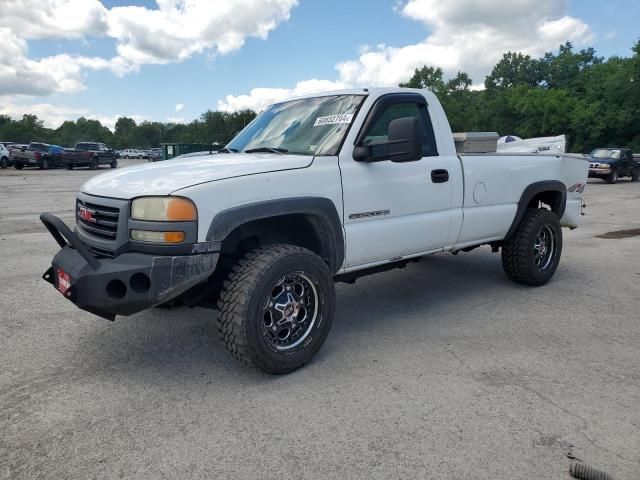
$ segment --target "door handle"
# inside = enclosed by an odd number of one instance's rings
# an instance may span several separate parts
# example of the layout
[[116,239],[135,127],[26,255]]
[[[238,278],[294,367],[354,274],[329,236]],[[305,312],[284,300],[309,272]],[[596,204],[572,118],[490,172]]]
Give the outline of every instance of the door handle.
[[447,170],[445,169],[437,169],[431,171],[431,178],[433,183],[444,183],[448,181],[449,179],[449,174]]

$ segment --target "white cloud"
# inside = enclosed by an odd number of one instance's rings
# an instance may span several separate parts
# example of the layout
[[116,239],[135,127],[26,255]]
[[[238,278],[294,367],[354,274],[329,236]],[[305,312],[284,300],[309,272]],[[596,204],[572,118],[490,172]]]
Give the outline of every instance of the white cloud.
[[107,12],[108,35],[117,40],[117,49],[119,57],[132,65],[157,64],[182,61],[196,54],[208,51],[221,54],[227,54],[242,47],[247,37],[266,38],[269,32],[282,22],[288,20],[292,8],[297,4],[297,0],[229,0],[212,2],[208,0],[157,0],[158,8],[152,9],[136,6],[115,7]]
[[105,33],[107,28],[106,17],[107,10],[99,0],[1,0],[0,5],[0,27],[8,27],[15,33],[26,39],[47,38],[76,38],[88,34],[96,36]]
[[184,107],[185,105],[181,103],[179,103],[175,105],[175,110],[176,112],[180,112]]
[[110,62],[101,58],[76,56],[64,54],[47,57],[39,60],[32,60],[27,57],[27,42],[23,39],[18,37],[10,30],[5,27],[0,27],[0,36],[3,40],[0,44],[0,95],[14,94],[35,95],[46,95],[53,92],[71,92],[83,89],[84,71],[110,68]]
[[[156,0],[157,8],[130,6],[107,8],[98,0],[0,0],[0,94],[47,95],[56,92],[72,92],[84,89],[84,78],[87,71],[108,69],[119,76],[136,71],[144,64],[163,64],[182,61],[198,54],[227,54],[242,47],[248,36],[265,39],[269,32],[288,19],[298,0],[219,0],[213,3],[209,0]],[[114,38],[117,55],[112,58],[87,57],[65,54],[36,59],[28,58],[27,40],[54,38],[107,37]]]
[[18,104],[8,97],[0,97],[0,115],[7,115],[15,119],[20,119],[25,114],[33,114],[43,121],[45,127],[52,128],[58,128],[64,121],[71,120],[76,121],[80,116],[93,120],[99,120],[102,125],[106,126],[113,131],[118,118],[125,116],[132,118],[138,123],[148,119],[148,117],[136,114],[131,115],[98,115],[92,114],[88,109],[60,106],[54,105],[47,103],[25,104]]
[[[484,78],[506,51],[516,51],[536,56],[557,48],[561,44],[569,40],[580,46],[593,39],[589,26],[579,19],[567,15],[568,0],[448,0],[409,0],[398,4],[396,11],[410,19],[421,22],[430,33],[424,40],[418,43],[399,47],[383,45],[361,47],[357,58],[340,62],[336,66],[338,78],[334,83],[346,86],[395,86],[411,77],[415,69],[426,64],[443,68],[446,76],[454,76],[460,69],[469,73],[477,86],[482,84]],[[284,99],[294,93],[296,89],[255,88],[247,95],[229,95],[219,102],[219,108],[229,110],[244,108],[264,108],[265,104]],[[318,79],[311,82],[326,82]]]
[[441,66],[447,75],[454,75],[460,70],[467,71],[476,82],[482,82],[493,66],[508,50],[538,56],[569,40],[581,45],[592,39],[590,27],[579,19],[567,15],[567,0],[515,0],[508,2],[501,0],[461,0],[444,2],[440,0],[409,0],[400,11],[404,16],[423,23],[432,33],[420,43],[397,48],[383,45],[361,54],[357,59],[339,63],[337,67],[342,81],[356,85],[395,85],[411,76],[414,69],[426,65]]
[[18,105],[8,101],[0,99],[0,114],[9,116],[15,119],[20,119],[25,114],[32,114],[37,115],[38,119],[43,120],[46,127],[53,128],[57,127],[66,120],[74,120],[89,113],[86,110],[80,109],[57,106],[45,103],[25,105]]
[[166,122],[178,124],[186,123],[186,121],[184,117],[178,117],[170,116],[166,118]]
[[338,81],[333,81],[312,79],[298,82],[292,89],[282,88],[256,88],[251,90],[249,94],[236,96],[232,95],[226,96],[224,100],[219,100],[217,108],[222,111],[234,111],[246,109],[252,109],[256,111],[260,111],[272,104],[292,97],[315,93],[344,89],[348,87],[345,83]]

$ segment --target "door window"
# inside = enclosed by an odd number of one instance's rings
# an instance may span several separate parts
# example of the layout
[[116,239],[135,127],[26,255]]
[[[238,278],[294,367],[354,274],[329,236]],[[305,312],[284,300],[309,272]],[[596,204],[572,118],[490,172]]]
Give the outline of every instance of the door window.
[[[384,143],[388,141],[388,130],[390,122],[396,119],[408,117],[415,117],[419,118],[423,127],[423,139],[422,144],[423,156],[437,156],[437,150],[434,135],[429,115],[427,110],[426,105],[421,105],[414,102],[404,102],[390,105],[383,111],[367,132],[362,141],[362,146],[371,146],[373,155],[381,154],[388,147],[385,145],[375,146],[379,143]],[[378,147],[381,151],[377,151]]]

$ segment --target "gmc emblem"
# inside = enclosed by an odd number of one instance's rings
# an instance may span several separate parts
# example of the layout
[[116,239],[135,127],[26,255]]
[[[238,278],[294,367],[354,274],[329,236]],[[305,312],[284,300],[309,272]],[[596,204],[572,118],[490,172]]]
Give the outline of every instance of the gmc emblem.
[[87,207],[80,206],[79,209],[79,216],[82,220],[93,223],[96,223],[96,220],[94,216],[95,212],[95,211],[85,208]]

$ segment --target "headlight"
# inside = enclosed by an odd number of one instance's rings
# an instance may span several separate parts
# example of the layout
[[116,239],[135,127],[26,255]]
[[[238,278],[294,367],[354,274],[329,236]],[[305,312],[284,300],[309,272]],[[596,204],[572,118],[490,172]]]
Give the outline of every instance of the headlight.
[[133,200],[131,208],[131,217],[133,220],[154,221],[190,221],[197,220],[197,210],[193,202],[185,198],[168,196],[166,197],[141,197]]
[[598,168],[605,169],[606,169],[610,168],[610,164],[606,163],[601,163]]

